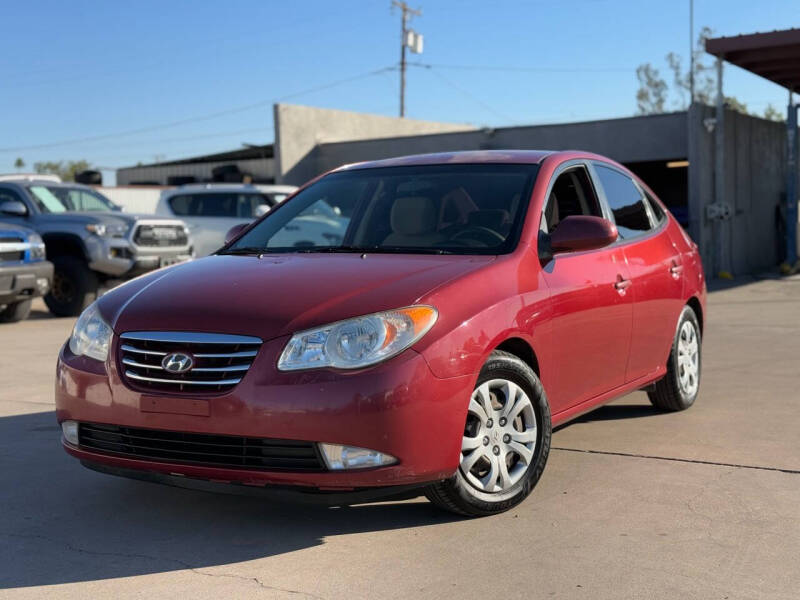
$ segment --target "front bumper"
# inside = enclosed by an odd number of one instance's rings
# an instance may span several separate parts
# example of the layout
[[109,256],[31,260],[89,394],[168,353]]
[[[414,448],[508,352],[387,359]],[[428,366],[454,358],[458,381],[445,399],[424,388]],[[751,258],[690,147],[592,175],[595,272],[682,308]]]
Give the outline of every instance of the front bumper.
[[92,258],[88,266],[93,270],[115,278],[124,278],[133,277],[152,270],[189,260],[195,255],[192,246],[170,247],[150,247],[136,246],[126,240],[112,238],[90,253]]
[[[218,467],[118,456],[74,446],[62,440],[66,451],[84,462],[124,474],[131,470],[158,478],[181,478],[259,486],[291,486],[327,492],[357,492],[365,488],[417,485],[450,477],[457,469],[466,411],[474,379],[473,375],[444,379],[435,378],[423,357],[411,349],[379,366],[357,372],[346,373],[323,370],[289,373],[278,372],[274,364],[287,338],[265,342],[245,378],[230,392],[206,398],[176,394],[154,396],[131,389],[122,382],[114,358],[104,365],[86,358],[73,356],[66,345],[62,348],[57,367],[56,396],[57,419],[162,430],[344,444],[376,450],[396,457],[399,462],[389,466],[361,470],[304,472]],[[207,416],[141,411],[142,405],[152,406],[153,400],[187,397],[208,403]],[[116,341],[109,355],[116,357]]]
[[49,291],[53,275],[53,264],[47,261],[38,261],[31,263],[21,262],[6,266],[0,266],[0,304],[7,304],[42,296]]

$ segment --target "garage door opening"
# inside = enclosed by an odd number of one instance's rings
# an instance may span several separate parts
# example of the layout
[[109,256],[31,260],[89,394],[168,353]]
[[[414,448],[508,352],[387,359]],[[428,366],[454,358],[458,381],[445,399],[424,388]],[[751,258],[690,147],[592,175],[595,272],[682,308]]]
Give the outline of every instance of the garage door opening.
[[676,158],[670,160],[637,162],[625,163],[625,166],[642,179],[664,203],[684,228],[688,228],[689,220],[688,197],[688,168],[689,164],[687,158]]

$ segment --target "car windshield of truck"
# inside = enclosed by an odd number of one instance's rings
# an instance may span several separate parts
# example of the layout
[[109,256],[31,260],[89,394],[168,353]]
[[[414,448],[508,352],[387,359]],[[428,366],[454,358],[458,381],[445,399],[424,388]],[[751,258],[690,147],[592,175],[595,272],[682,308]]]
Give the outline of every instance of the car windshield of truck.
[[80,187],[35,185],[29,188],[32,196],[39,210],[44,213],[65,212],[105,212],[118,211],[118,207],[102,195],[90,189]]
[[220,254],[241,254],[303,252],[374,252],[420,254],[502,254],[511,252],[517,245],[538,166],[527,164],[458,164],[356,169],[336,172],[321,179],[276,208]]

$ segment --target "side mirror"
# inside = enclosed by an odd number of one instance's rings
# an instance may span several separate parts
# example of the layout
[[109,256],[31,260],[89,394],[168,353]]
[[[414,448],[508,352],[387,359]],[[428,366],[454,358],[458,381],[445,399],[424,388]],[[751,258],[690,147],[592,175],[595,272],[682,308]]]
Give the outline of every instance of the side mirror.
[[560,222],[550,237],[550,249],[555,254],[561,252],[587,250],[600,248],[610,245],[618,239],[618,232],[616,226],[608,220],[594,216],[577,215],[567,217]]
[[270,211],[270,206],[266,204],[261,204],[256,207],[254,211],[254,215],[257,219],[258,218],[266,214]]
[[9,200],[0,204],[0,213],[8,215],[17,216],[26,216],[28,213],[26,206],[20,201],[16,200]]
[[243,224],[238,224],[232,227],[226,234],[224,243],[227,244],[237,237],[243,230],[249,226],[249,223],[241,223]]

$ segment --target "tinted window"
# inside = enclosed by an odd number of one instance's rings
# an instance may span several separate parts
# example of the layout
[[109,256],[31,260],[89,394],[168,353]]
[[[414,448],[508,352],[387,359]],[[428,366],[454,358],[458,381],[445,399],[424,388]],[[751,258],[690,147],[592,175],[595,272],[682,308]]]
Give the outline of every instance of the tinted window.
[[632,180],[624,174],[610,168],[596,165],[596,170],[615,220],[621,238],[625,239],[633,237],[651,229],[651,225],[644,198]]
[[171,198],[169,202],[174,214],[178,216],[194,216],[240,218],[252,218],[256,216],[256,209],[261,205],[271,206],[274,204],[265,194],[256,193],[215,192],[177,195]]
[[560,174],[552,186],[545,209],[541,225],[541,229],[549,233],[553,232],[566,217],[585,215],[602,217],[602,212],[593,187],[584,167],[576,167]]
[[652,214],[657,224],[661,224],[664,220],[666,216],[665,212],[660,203],[653,198],[647,193],[647,197],[651,210]]
[[229,250],[246,252],[260,249],[285,252],[301,249],[305,252],[318,251],[481,254],[509,253],[516,244],[537,169],[535,165],[473,165],[439,165],[352,170],[335,173],[320,180],[281,205],[241,238]]

